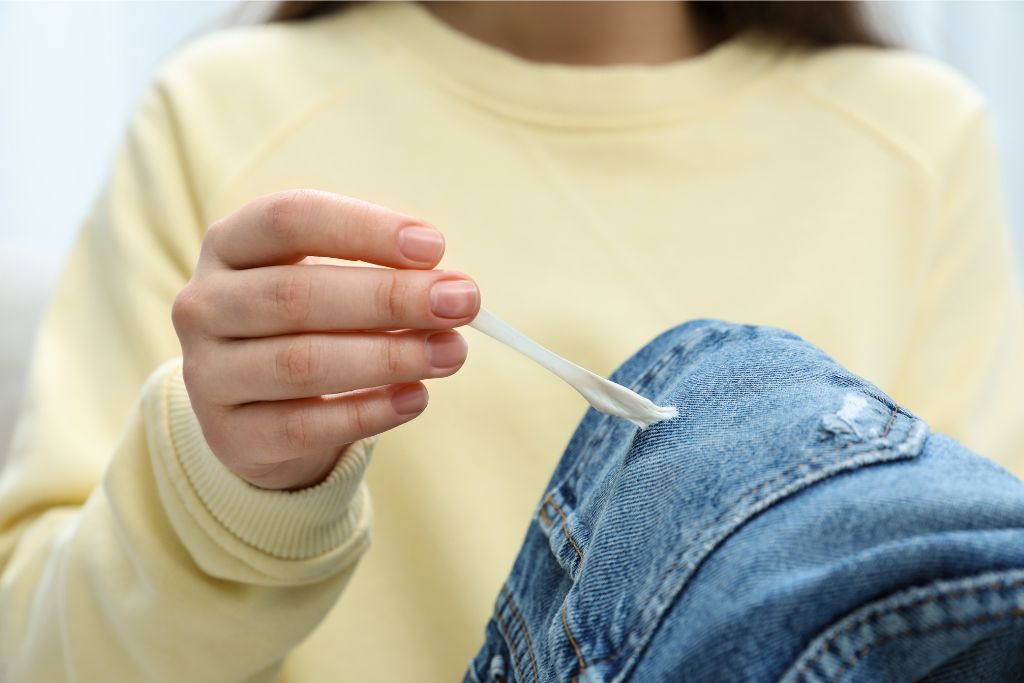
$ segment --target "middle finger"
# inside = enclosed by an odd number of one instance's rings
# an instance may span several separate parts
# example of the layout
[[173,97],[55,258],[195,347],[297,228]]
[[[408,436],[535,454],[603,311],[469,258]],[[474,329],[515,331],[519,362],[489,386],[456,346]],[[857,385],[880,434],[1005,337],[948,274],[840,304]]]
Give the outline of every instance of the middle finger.
[[373,267],[300,264],[231,271],[220,271],[209,276],[216,279],[209,290],[217,293],[211,302],[207,333],[224,338],[258,337],[303,332],[345,330],[443,329],[456,327],[470,322],[479,310],[480,298],[476,284],[464,275],[451,271],[397,270]]

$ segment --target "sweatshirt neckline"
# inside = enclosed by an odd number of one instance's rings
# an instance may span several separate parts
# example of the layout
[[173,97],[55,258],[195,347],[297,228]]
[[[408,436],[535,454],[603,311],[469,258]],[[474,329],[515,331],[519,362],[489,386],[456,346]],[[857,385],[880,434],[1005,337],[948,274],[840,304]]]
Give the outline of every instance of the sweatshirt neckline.
[[405,53],[411,61],[448,89],[507,115],[550,123],[587,123],[616,125],[674,118],[711,107],[734,95],[766,73],[777,60],[777,51],[764,39],[752,33],[740,34],[692,58],[660,65],[580,66],[529,61],[473,38],[446,24],[414,1],[359,4],[347,11],[357,13],[374,33]]

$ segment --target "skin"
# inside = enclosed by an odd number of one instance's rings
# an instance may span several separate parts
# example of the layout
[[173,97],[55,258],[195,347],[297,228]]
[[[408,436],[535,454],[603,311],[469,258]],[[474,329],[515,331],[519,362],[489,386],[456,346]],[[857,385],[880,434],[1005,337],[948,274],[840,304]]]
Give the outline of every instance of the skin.
[[[194,410],[211,450],[228,469],[258,488],[298,490],[322,482],[349,444],[413,420],[425,410],[429,396],[421,380],[451,376],[463,365],[469,347],[455,329],[472,321],[480,307],[480,292],[469,275],[435,269],[445,250],[442,233],[421,219],[346,196],[297,189],[258,198],[208,227],[194,275],[173,302],[172,319],[183,349],[184,379]],[[656,64],[687,58],[705,49],[696,35],[685,3],[608,2],[578,3],[439,2],[426,5],[440,20],[475,38],[528,60],[579,65]],[[323,264],[316,256],[367,262],[384,268]]]

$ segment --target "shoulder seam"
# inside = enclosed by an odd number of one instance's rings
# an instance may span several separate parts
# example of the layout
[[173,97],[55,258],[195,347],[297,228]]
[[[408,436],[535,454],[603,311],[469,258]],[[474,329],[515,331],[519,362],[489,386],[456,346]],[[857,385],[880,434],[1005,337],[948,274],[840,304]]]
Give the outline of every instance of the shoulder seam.
[[[196,185],[196,176],[189,159],[189,155],[184,147],[182,127],[178,111],[174,108],[172,99],[165,84],[159,80],[154,80],[152,90],[153,95],[158,101],[161,108],[161,114],[166,117],[170,135],[169,141],[177,158],[176,162],[181,169],[182,179],[187,191],[189,208],[192,219],[201,223],[205,218],[205,213],[202,206],[201,195]],[[175,264],[187,279],[191,274],[195,264],[175,260]],[[164,248],[172,252],[177,251],[169,248],[165,237],[158,235],[164,243]]]
[[359,77],[334,88],[324,95],[286,119],[266,137],[263,144],[256,146],[245,160],[210,193],[206,201],[201,202],[202,217],[208,224],[214,220],[209,214],[210,207],[216,204],[217,200],[239,183],[250,173],[268,156],[309,123],[314,117],[359,89],[368,80],[388,61],[383,58],[364,69]]
[[938,178],[935,170],[916,153],[872,122],[832,99],[814,90],[782,70],[777,70],[774,75],[780,85],[801,96],[813,104],[832,113],[852,127],[858,129],[873,139],[882,147],[888,150],[900,160],[915,169],[927,182],[933,188],[937,186]]

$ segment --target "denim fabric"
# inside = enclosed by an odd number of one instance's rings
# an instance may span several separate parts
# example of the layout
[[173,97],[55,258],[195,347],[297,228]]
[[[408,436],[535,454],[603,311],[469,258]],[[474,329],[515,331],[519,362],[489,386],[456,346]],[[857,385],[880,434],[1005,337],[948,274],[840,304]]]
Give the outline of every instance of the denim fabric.
[[1006,471],[929,429],[920,419],[795,335],[775,329],[696,320],[661,334],[618,369],[612,378],[663,405],[676,405],[680,417],[639,430],[627,422],[589,410],[575,432],[537,508],[515,566],[501,590],[481,648],[465,677],[474,683],[489,681],[714,681],[1017,681],[1024,665],[1024,484]]

